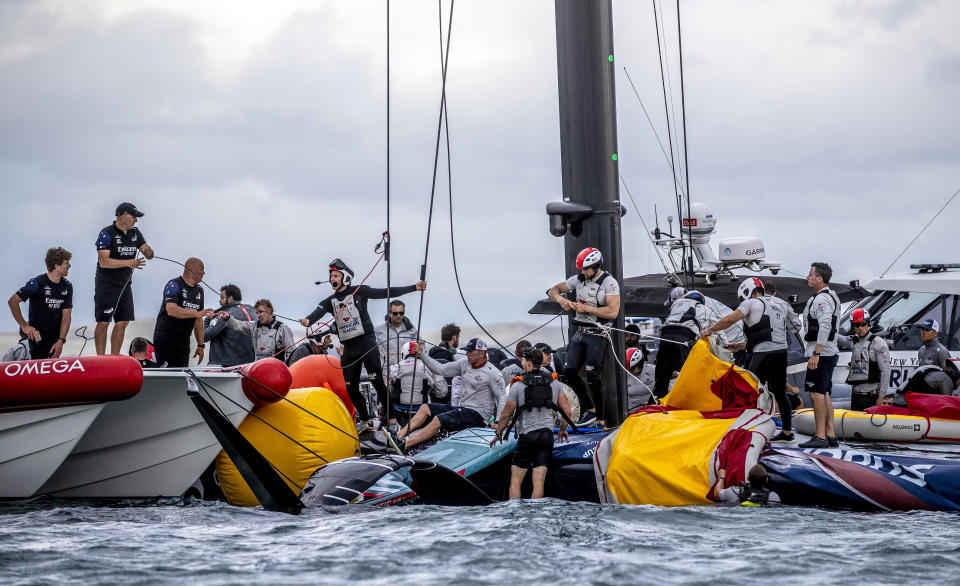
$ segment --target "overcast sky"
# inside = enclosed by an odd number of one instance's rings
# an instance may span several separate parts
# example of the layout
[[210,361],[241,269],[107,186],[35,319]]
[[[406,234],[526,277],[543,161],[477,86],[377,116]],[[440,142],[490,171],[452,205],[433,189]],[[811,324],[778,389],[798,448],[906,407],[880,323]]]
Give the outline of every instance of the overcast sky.
[[[121,201],[131,201],[147,214],[139,225],[158,255],[176,259],[201,256],[213,287],[234,281],[249,301],[269,296],[281,315],[305,316],[330,289],[313,285],[340,256],[362,277],[377,259],[372,250],[386,224],[385,2],[379,1],[8,0],[0,2],[0,180],[3,283],[10,293],[42,270],[45,250],[58,244],[74,252],[75,324],[92,320],[96,237]],[[761,235],[769,258],[804,274],[812,259],[831,262],[838,280],[870,277],[882,271],[960,184],[960,4],[945,2],[740,2],[683,0],[682,15],[691,194],[717,214],[719,236]],[[461,0],[455,5],[448,82],[457,258],[467,298],[481,322],[538,321],[525,313],[547,288],[573,271],[562,263],[562,242],[548,234],[544,205],[561,194],[554,2]],[[424,253],[440,83],[437,3],[394,1],[391,26],[393,280],[398,285],[415,281]],[[614,1],[620,169],[645,215],[657,204],[665,216],[673,201],[670,172],[622,69],[627,67],[658,130],[666,141],[653,15],[649,2]],[[445,176],[441,175],[431,241],[423,330],[434,331],[447,321],[469,323],[453,283]],[[900,262],[960,262],[954,233],[960,202],[953,203]],[[180,267],[156,259],[135,276],[137,316],[155,317],[164,281],[180,274]],[[624,218],[626,275],[656,272],[658,266],[632,206],[621,192],[631,212]],[[668,2],[664,14],[676,112],[680,112],[674,7]],[[382,287],[387,280],[382,264],[367,283]],[[13,319],[4,311],[0,329],[15,329]],[[380,303],[370,309],[375,321],[384,313]]]

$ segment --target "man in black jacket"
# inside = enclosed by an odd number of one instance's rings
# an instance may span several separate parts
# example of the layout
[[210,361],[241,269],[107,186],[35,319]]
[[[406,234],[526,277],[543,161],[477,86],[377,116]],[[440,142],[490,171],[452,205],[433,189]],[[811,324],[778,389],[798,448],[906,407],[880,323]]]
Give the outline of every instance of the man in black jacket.
[[[253,347],[250,343],[250,338],[242,333],[227,327],[225,322],[218,317],[204,318],[204,341],[210,343],[210,351],[208,363],[224,366],[233,366],[253,362],[255,358]],[[252,308],[240,303],[242,299],[242,293],[238,286],[230,283],[221,287],[220,292],[220,307],[217,312],[227,312],[232,318],[242,321],[251,322],[257,320],[256,315]]]

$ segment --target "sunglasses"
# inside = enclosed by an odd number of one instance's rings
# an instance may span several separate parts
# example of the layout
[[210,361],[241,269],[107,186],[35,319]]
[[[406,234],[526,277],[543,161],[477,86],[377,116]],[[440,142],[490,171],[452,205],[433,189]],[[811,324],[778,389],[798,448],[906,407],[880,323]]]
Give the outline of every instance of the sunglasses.
[[855,327],[867,327],[869,324],[865,322],[861,322],[859,323],[853,323],[852,326]]
[[390,313],[394,316],[401,316],[405,315],[405,312],[392,312]]

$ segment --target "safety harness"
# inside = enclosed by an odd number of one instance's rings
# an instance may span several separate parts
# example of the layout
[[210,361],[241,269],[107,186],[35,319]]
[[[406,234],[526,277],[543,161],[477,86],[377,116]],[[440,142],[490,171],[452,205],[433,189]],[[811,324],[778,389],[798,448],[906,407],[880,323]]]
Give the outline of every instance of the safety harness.
[[549,408],[558,413],[567,424],[572,428],[575,433],[579,432],[578,428],[561,408],[553,400],[552,383],[557,377],[556,373],[549,374],[539,371],[526,373],[521,376],[514,377],[513,382],[521,382],[525,385],[524,392],[524,403],[518,406],[503,436],[508,436],[518,420],[521,411],[531,411],[538,408]]

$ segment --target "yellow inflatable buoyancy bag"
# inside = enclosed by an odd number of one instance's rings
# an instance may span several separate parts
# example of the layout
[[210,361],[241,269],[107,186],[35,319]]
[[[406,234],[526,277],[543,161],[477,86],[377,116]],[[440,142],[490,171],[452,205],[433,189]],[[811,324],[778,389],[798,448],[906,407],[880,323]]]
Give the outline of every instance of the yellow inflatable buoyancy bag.
[[[360,454],[359,445],[353,421],[340,399],[330,390],[325,388],[292,389],[287,396],[289,400],[263,406],[253,411],[257,416],[303,445],[298,445],[255,417],[249,415],[238,428],[244,437],[276,468],[281,472],[290,488],[297,494],[315,470],[327,462],[338,460]],[[215,462],[219,484],[229,503],[238,506],[254,507],[260,504],[226,453],[221,451]],[[314,417],[311,413],[323,418],[328,424]]]

